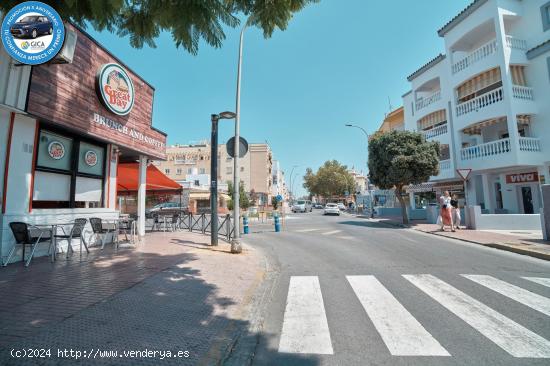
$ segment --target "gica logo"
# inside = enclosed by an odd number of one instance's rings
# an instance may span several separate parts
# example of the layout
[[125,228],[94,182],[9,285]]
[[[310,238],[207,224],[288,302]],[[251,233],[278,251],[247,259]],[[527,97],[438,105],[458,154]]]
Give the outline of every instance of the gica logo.
[[50,6],[41,2],[33,1],[28,1],[17,5],[6,14],[2,23],[1,32],[2,42],[7,53],[15,60],[23,64],[36,65],[47,62],[54,58],[62,48],[65,35],[65,29],[61,18],[57,12]]

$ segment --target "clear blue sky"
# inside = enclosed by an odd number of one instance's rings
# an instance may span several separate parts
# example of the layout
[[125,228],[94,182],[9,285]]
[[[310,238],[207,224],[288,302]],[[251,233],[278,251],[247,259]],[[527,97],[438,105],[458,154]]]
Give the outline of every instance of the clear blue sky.
[[[276,31],[271,39],[264,39],[261,30],[250,28],[245,35],[241,107],[241,134],[250,142],[269,142],[277,159],[288,174],[292,165],[300,165],[295,171],[302,176],[306,167],[316,168],[329,159],[336,159],[349,166],[365,170],[366,158],[365,137],[356,129],[345,128],[343,123],[352,122],[371,132],[376,130],[388,109],[388,96],[394,108],[402,104],[401,95],[410,89],[405,77],[444,50],[443,40],[437,35],[437,30],[469,4],[471,0],[323,0],[296,14],[285,32]],[[168,133],[168,144],[208,139],[210,135],[209,114],[234,109],[235,97],[238,29],[227,29],[227,37],[221,49],[214,49],[203,43],[196,57],[174,47],[170,34],[163,34],[157,41],[157,48],[132,49],[126,41],[106,32],[98,33],[89,28],[91,34],[156,88],[153,121],[154,126]],[[233,124],[225,120],[220,129],[220,142],[226,141],[232,134]],[[304,192],[299,179],[294,188],[299,195]]]

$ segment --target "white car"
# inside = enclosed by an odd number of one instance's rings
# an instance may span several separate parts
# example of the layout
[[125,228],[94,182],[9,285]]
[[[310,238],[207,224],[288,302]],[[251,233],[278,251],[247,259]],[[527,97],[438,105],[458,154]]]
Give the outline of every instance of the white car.
[[292,212],[294,213],[301,212],[303,213],[312,211],[312,205],[310,201],[306,200],[298,200],[292,207]]
[[345,205],[342,203],[338,203],[337,206],[341,211],[345,211],[347,209]]
[[337,204],[333,203],[327,203],[325,207],[324,208],[324,215],[336,215],[340,216],[341,212]]

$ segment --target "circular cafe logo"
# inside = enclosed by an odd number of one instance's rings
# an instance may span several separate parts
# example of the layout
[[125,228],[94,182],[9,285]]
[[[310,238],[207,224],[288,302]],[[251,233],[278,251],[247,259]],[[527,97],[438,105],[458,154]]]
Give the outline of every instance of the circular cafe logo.
[[131,79],[125,70],[119,64],[105,64],[100,69],[97,76],[96,85],[96,89],[99,98],[102,103],[107,109],[116,114],[121,116],[126,115],[131,111],[134,103],[134,87]]
[[58,160],[62,159],[65,155],[65,148],[63,144],[61,142],[57,141],[53,141],[49,143],[48,148],[48,153],[50,157],[56,160]]
[[87,165],[92,167],[96,165],[98,161],[98,158],[96,152],[90,150],[86,152],[84,158]]
[[6,52],[15,60],[23,64],[36,65],[48,62],[58,54],[63,45],[65,33],[65,29],[60,16],[51,6],[37,1],[28,1],[17,5],[8,12],[4,18],[1,29],[2,41]]

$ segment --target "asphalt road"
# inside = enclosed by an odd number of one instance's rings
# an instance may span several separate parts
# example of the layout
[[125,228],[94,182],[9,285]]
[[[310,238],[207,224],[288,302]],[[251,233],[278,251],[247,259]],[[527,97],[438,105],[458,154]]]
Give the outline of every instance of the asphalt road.
[[305,214],[297,214],[287,221],[283,232],[275,234],[269,226],[252,226],[253,233],[245,237],[245,242],[265,253],[271,268],[261,330],[253,361],[255,365],[550,365],[550,262],[409,230],[388,227],[349,215],[338,217],[323,217],[319,211]]

